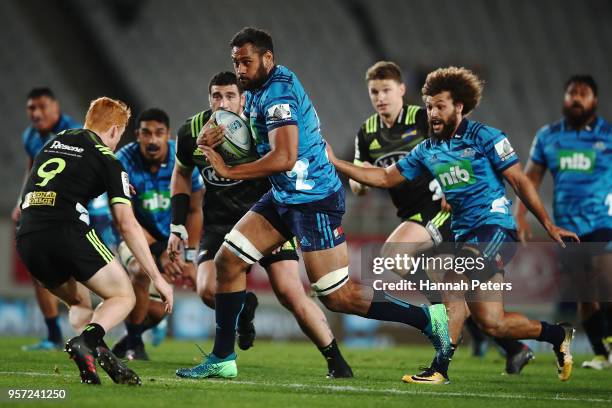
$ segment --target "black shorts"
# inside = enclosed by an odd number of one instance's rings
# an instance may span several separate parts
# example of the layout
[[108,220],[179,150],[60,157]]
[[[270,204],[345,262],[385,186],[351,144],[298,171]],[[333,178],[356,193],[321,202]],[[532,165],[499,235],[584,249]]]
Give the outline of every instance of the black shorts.
[[52,289],[63,284],[73,277],[80,282],[87,281],[102,268],[113,260],[114,255],[96,234],[94,229],[84,225],[70,224],[28,233],[17,237],[16,242],[16,248],[22,260],[32,275],[47,288]]
[[[226,233],[212,232],[208,232],[204,233],[200,241],[199,252],[197,258],[197,263],[198,265],[206,261],[213,260],[217,252],[223,243],[225,235],[230,232],[231,228]],[[262,258],[259,262],[260,265],[265,268],[276,262],[286,260],[293,260],[298,261],[299,257],[297,253],[295,238],[288,241],[269,255]]]
[[[440,207],[440,201],[435,201],[428,205],[419,212],[408,217],[402,218],[403,222],[407,221],[414,222],[421,225],[426,228],[432,237],[438,231],[441,242],[448,243],[454,242],[454,235],[451,229],[451,213],[442,211]],[[435,231],[430,230],[435,228]]]

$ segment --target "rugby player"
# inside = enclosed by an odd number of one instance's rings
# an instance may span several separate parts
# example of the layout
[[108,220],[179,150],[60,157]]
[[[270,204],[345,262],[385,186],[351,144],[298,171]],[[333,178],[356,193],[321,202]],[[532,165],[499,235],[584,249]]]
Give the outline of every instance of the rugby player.
[[[601,370],[611,366],[612,358],[608,347],[612,344],[612,309],[609,303],[593,301],[599,299],[606,301],[612,300],[611,291],[612,252],[608,244],[612,239],[612,163],[609,159],[612,147],[612,124],[596,115],[598,100],[598,89],[595,80],[589,75],[573,75],[566,81],[563,106],[563,119],[542,127],[536,134],[525,170],[537,191],[548,168],[552,173],[554,185],[554,219],[556,224],[577,232],[581,242],[590,243],[588,249],[596,252],[589,253],[586,249],[568,251],[560,257],[562,267],[568,273],[582,281],[588,281],[590,285],[605,291],[579,303],[580,316],[595,355],[592,360],[583,362],[583,367]],[[527,208],[520,202],[517,211],[518,236],[523,242],[531,237],[531,230],[526,220]]]
[[[406,91],[399,65],[389,61],[380,61],[368,68],[365,78],[371,103],[376,113],[368,118],[359,129],[355,141],[355,154],[353,164],[364,167],[375,166],[383,168],[394,164],[400,160],[419,143],[428,137],[427,111],[420,106],[404,104],[403,98]],[[386,248],[382,249],[385,256],[392,257],[398,250],[413,256],[429,251],[443,242],[449,243],[455,241],[450,228],[451,214],[445,206],[443,195],[439,183],[428,172],[412,180],[407,180],[388,190],[391,199],[397,210],[397,215],[402,221],[386,240]],[[510,339],[494,339],[506,355],[506,373],[517,374],[533,357],[533,353],[527,346],[516,340]],[[482,352],[482,342],[487,340],[469,317],[465,323],[472,336],[474,354]],[[351,179],[349,183],[353,192],[360,196],[367,192],[367,187]],[[426,294],[431,302],[441,302],[440,294]],[[423,271],[416,271],[410,279],[427,278]]]
[[[216,271],[213,257],[222,245],[224,237],[256,201],[271,188],[267,178],[244,181],[218,178],[212,168],[205,163],[205,159],[195,142],[201,130],[206,131],[206,124],[214,111],[222,109],[238,114],[242,111],[246,99],[238,86],[236,75],[232,72],[220,72],[211,78],[208,89],[210,109],[188,119],[178,132],[178,146],[173,188],[173,198],[176,203],[178,193],[189,192],[189,173],[195,167],[201,169],[206,186],[204,201],[204,233],[200,242],[198,258],[197,292],[205,304],[214,309],[215,303]],[[352,370],[343,357],[321,309],[305,292],[299,274],[295,240],[291,239],[270,255],[258,261],[268,274],[273,289],[281,304],[293,313],[303,331],[319,349],[328,364],[328,378],[344,378],[353,376]],[[257,301],[253,293],[247,292],[244,309],[239,317],[237,331],[239,348],[246,350],[252,345],[255,333],[252,321]],[[198,233],[190,230],[189,225],[193,225],[188,214],[187,219],[189,238]],[[190,370],[188,375],[197,377],[198,370]],[[195,200],[192,193],[191,204]]]
[[[170,282],[181,276],[195,276],[194,249],[188,249],[186,263],[182,259],[172,262],[166,249],[170,230],[171,217],[170,186],[175,160],[176,145],[174,140],[169,140],[171,133],[169,116],[162,109],[152,108],[144,111],[137,117],[136,141],[123,146],[116,155],[123,166],[136,193],[132,198],[132,205],[136,218],[143,230],[152,254],[164,276]],[[125,322],[127,334],[113,346],[113,352],[120,358],[143,360],[149,360],[142,338],[143,332],[156,326],[166,316],[158,294],[150,292],[151,280],[123,241],[119,246],[118,256],[130,274],[137,302]],[[199,232],[201,228],[201,209],[198,204],[202,198],[204,185],[198,171],[190,173],[191,183],[192,204],[189,209],[193,226]],[[190,248],[196,248],[198,235],[194,234]]]
[[216,335],[212,353],[196,368],[202,377],[233,377],[237,376],[236,355],[234,351],[235,323],[244,303],[247,271],[252,265],[295,236],[302,251],[305,267],[313,290],[325,306],[332,311],[354,314],[369,318],[404,323],[420,329],[430,338],[440,358],[444,358],[450,351],[447,316],[443,304],[420,308],[389,297],[381,291],[375,299],[373,290],[349,279],[347,248],[341,222],[344,211],[344,190],[337,174],[327,157],[317,114],[308,96],[295,74],[287,68],[275,63],[272,39],[267,32],[248,26],[236,34],[230,43],[232,60],[240,86],[247,91],[244,113],[251,127],[259,159],[250,163],[228,166],[213,148],[223,137],[223,126],[198,136],[197,143],[219,177],[235,180],[247,180],[269,177],[272,187],[240,220],[226,236],[214,259],[217,271],[216,312]]
[[[59,102],[51,89],[44,87],[32,89],[28,94],[26,109],[28,117],[31,123],[23,133],[22,140],[27,156],[24,178],[24,186],[30,172],[35,157],[46,143],[63,130],[75,128],[81,128],[81,124],[77,123],[73,118],[61,111]],[[42,314],[47,328],[47,338],[35,344],[21,347],[24,351],[45,350],[61,350],[63,346],[63,339],[61,329],[59,324],[58,299],[34,280],[34,286],[37,303]],[[21,192],[18,201],[12,212],[12,220],[17,223],[20,215]]]
[[[127,175],[113,153],[129,120],[130,110],[123,102],[103,97],[92,101],[86,116],[84,129],[65,130],[47,144],[35,159],[22,196],[20,225],[17,231],[16,246],[21,257],[35,279],[69,306],[69,317],[73,326],[85,326],[81,334],[67,341],[65,350],[77,365],[83,383],[100,384],[95,364],[95,358],[115,383],[140,384],[140,378],[109,350],[103,338],[106,332],[123,320],[134,306],[135,296],[128,277],[123,269],[90,226],[86,203],[106,191],[114,219],[121,234],[165,301],[167,313],[171,311],[173,300],[172,289],[158,271],[141,229],[134,216],[130,204],[130,187]],[[104,300],[92,311],[88,289]]]
[[[422,89],[428,117],[430,138],[423,141],[401,160],[385,168],[363,168],[338,159],[329,151],[330,158],[340,172],[363,184],[377,187],[390,188],[429,172],[437,178],[453,211],[451,227],[455,235],[457,256],[485,261],[488,266],[480,271],[476,269],[449,277],[457,281],[472,279],[494,283],[503,283],[503,264],[508,263],[516,249],[512,244],[516,239],[516,227],[510,211],[511,203],[506,197],[502,177],[506,179],[521,199],[536,216],[553,240],[563,245],[563,238],[579,240],[575,234],[553,225],[529,179],[522,172],[517,156],[503,132],[466,118],[479,103],[483,85],[477,76],[465,68],[449,67],[430,72]],[[471,294],[473,299],[468,302],[469,312],[483,331],[489,336],[519,339],[535,339],[551,343],[557,358],[558,376],[562,381],[569,380],[572,366],[570,347],[574,331],[571,326],[530,320],[522,314],[505,311],[502,298],[498,293],[492,302],[491,295],[478,286]],[[448,367],[452,351],[442,359],[435,359],[430,368],[417,375],[405,375],[403,381],[413,383],[440,384],[448,383]],[[468,312],[465,306],[465,293],[458,299],[444,300],[448,307],[450,337],[456,342]]]

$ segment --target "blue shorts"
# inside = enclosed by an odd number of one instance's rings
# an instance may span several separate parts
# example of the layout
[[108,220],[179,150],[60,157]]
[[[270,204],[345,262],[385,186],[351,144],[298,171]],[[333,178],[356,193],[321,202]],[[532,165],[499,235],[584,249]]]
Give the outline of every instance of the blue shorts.
[[474,278],[483,278],[488,279],[496,273],[504,273],[504,266],[510,262],[516,253],[518,242],[516,231],[504,228],[497,225],[483,225],[472,230],[466,234],[457,238],[455,245],[455,251],[456,257],[466,253],[465,249],[468,247],[477,250],[480,257],[484,258],[486,268],[480,276]]
[[278,231],[289,241],[295,236],[302,251],[307,252],[328,249],[345,242],[345,236],[341,225],[342,217],[345,211],[344,187],[320,200],[308,203],[296,204],[285,204],[277,202],[270,191],[263,195],[259,201],[252,206],[251,210],[263,216]]

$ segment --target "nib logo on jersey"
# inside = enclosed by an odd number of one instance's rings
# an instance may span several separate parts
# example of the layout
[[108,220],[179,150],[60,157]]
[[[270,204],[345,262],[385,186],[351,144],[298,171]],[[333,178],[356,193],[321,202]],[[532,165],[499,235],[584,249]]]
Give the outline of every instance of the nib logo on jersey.
[[461,187],[475,183],[476,181],[474,176],[472,167],[469,161],[461,161],[457,162],[438,165],[434,168],[436,176],[443,188],[449,189]]
[[580,151],[572,150],[558,150],[558,158],[559,170],[563,171],[592,172],[594,166],[596,155],[594,151],[590,150],[584,150]]
[[165,211],[169,209],[171,204],[170,195],[170,191],[164,191],[160,193],[153,191],[147,191],[140,195],[139,199],[141,202],[144,209],[150,212],[156,212]]

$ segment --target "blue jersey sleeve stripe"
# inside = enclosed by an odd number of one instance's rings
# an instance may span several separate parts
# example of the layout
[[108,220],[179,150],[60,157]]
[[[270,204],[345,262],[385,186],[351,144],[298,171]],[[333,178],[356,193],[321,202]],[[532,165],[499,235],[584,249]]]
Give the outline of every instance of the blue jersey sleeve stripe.
[[500,172],[502,172],[513,165],[517,163],[519,163],[519,161],[518,157],[517,157],[513,159],[499,167],[496,169]]
[[528,158],[533,162],[539,165],[546,166],[548,165],[543,161],[538,159],[533,156],[532,156]]
[[298,125],[298,122],[295,120],[289,120],[287,121],[279,122],[268,125],[267,126],[268,131],[271,131],[280,127],[292,125]]
[[266,100],[265,106],[268,107],[282,103],[290,104],[295,104],[296,100],[295,96],[291,94],[287,94],[285,95],[280,95],[273,98],[270,98]]

